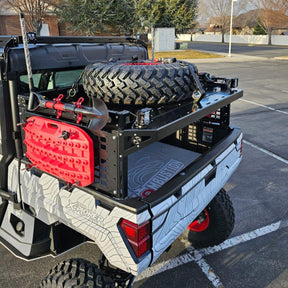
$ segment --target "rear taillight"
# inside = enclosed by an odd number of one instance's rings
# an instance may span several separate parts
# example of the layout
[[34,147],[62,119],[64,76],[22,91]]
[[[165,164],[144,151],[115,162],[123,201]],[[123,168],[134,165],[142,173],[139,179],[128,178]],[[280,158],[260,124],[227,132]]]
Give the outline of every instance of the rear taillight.
[[121,228],[136,256],[138,258],[151,249],[151,224],[149,220],[145,222],[140,225],[138,225],[125,219],[123,219],[120,224]]

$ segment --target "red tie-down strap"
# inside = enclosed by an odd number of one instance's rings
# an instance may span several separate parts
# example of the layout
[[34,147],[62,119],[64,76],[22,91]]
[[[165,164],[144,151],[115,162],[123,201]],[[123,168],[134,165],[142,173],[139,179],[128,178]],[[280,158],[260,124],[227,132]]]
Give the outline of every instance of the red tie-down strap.
[[87,133],[79,127],[49,119],[43,118],[38,116],[34,116],[27,119],[26,123],[23,128],[25,132],[25,138],[24,142],[27,148],[26,155],[33,165],[34,166],[41,170],[57,177],[72,185],[83,186],[88,186],[94,182],[94,156],[93,141]]

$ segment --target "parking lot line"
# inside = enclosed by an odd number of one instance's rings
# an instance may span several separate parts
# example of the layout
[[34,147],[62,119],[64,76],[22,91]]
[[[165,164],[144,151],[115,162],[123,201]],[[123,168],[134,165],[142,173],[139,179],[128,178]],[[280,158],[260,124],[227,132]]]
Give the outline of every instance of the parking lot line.
[[[141,275],[137,276],[136,281],[139,281],[180,266],[191,262],[195,262],[210,281],[215,288],[225,288],[221,281],[219,277],[214,272],[212,267],[207,263],[204,257],[221,251],[249,241],[253,240],[257,238],[271,233],[288,226],[288,220],[282,220],[263,227],[259,228],[247,233],[228,239],[219,245],[212,247],[205,248],[197,250],[192,246],[188,246],[187,253],[166,261],[160,263],[152,266],[145,270]],[[246,140],[243,140],[244,143],[274,158],[288,165],[288,160],[281,157]],[[273,110],[280,112],[274,109]],[[269,108],[273,108],[266,106]]]
[[161,263],[154,265],[146,270],[136,278],[136,282],[144,279],[158,274],[191,262],[195,262],[201,269],[206,276],[211,282],[215,288],[225,287],[221,282],[220,278],[215,274],[213,270],[210,266],[204,259],[204,257],[221,251],[249,241],[253,240],[257,238],[271,233],[283,228],[288,227],[288,220],[284,221],[279,221],[263,227],[259,228],[247,233],[231,238],[216,246],[197,250],[193,246],[189,246],[187,249],[188,252],[184,254],[169,260],[161,262]]
[[273,108],[262,104],[251,101],[244,99],[239,99],[239,101],[245,102],[255,105],[268,109],[272,111],[273,111],[287,115],[288,115],[288,112],[276,109]]
[[204,256],[201,252],[200,250],[197,250],[190,246],[189,252],[192,253],[190,252],[194,253],[194,257],[196,258],[196,261],[195,261],[202,271],[210,281],[215,288],[224,288],[224,286],[221,281],[219,277],[217,276],[212,268],[206,261],[203,257]]
[[154,265],[147,269],[138,276],[137,275],[136,282],[150,277],[161,273],[175,268],[188,263],[195,262],[200,268],[205,275],[215,288],[222,288],[225,286],[221,282],[220,278],[216,275],[212,268],[206,261],[203,257],[206,256],[202,254],[201,250],[196,250],[192,245],[187,249],[188,253],[182,255],[166,261],[164,261],[158,264]]
[[288,160],[285,159],[265,149],[260,147],[257,145],[250,142],[246,140],[243,140],[243,144],[244,143],[264,153],[282,162],[286,164],[288,164]]

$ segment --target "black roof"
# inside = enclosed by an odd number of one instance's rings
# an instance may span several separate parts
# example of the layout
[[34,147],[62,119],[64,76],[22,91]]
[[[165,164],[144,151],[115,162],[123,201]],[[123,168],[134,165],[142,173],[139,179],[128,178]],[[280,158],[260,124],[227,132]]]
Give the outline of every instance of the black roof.
[[[70,67],[71,68],[82,67],[95,62],[104,61],[108,61],[111,57],[120,60],[131,60],[131,56],[136,56],[140,59],[147,59],[147,51],[145,43],[137,39],[129,37],[39,37],[35,38],[29,38],[29,49],[32,68],[34,71],[39,70],[58,69]],[[16,71],[19,73],[26,73],[26,68],[22,37],[20,36],[0,36],[0,57],[8,57],[9,53],[8,67],[7,71]]]

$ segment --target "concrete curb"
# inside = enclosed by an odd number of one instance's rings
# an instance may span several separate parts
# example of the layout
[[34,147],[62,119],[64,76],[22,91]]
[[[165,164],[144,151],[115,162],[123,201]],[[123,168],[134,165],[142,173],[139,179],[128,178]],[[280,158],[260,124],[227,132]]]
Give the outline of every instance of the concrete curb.
[[231,62],[246,62],[261,61],[274,60],[272,59],[267,57],[251,56],[240,54],[232,54],[229,58],[228,53],[222,53],[211,51],[201,50],[197,49],[197,51],[198,51],[206,53],[210,53],[212,54],[224,56],[225,57],[217,58],[212,58],[192,59],[186,59],[182,61],[184,61],[196,63],[212,63]]
[[281,60],[288,60],[288,56],[283,56],[279,57],[274,57],[274,59]]
[[[196,63],[210,63],[235,62],[247,62],[262,61],[273,60],[273,59],[265,57],[260,57],[243,55],[239,54],[232,54],[231,58],[226,55],[228,54],[223,54],[217,53],[218,55],[222,55],[226,57],[220,58],[213,58],[193,59],[185,59],[184,61]],[[212,53],[214,52],[210,52],[208,53]]]

